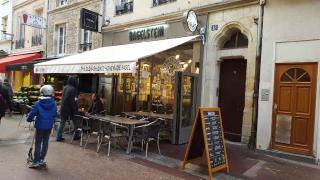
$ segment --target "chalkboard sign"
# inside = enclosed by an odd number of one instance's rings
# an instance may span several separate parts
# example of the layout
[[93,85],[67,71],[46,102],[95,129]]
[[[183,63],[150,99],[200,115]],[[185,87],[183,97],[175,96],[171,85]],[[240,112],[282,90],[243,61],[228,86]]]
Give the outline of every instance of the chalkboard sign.
[[205,151],[207,159],[208,165],[208,170],[210,179],[212,179],[212,173],[213,173],[226,168],[228,173],[229,171],[226,150],[224,139],[222,123],[220,109],[218,108],[199,108],[194,123],[188,145],[183,164],[183,170],[186,164],[191,160],[202,156]]

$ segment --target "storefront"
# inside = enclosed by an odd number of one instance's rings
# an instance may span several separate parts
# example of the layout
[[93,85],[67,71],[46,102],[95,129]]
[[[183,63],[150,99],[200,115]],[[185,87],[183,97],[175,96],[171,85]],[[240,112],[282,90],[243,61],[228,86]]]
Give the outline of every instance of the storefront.
[[9,68],[8,70],[7,66],[24,63],[28,63],[28,62],[32,63],[33,61],[42,57],[42,54],[36,53],[32,53],[34,54],[28,54],[12,56],[9,56],[5,58],[1,59],[0,68],[0,72],[4,74],[6,78],[8,78],[12,85],[14,91],[18,91],[23,86],[27,86],[32,85],[35,80],[36,82],[36,80],[33,73],[32,68],[31,69],[26,66],[23,65],[18,68]]

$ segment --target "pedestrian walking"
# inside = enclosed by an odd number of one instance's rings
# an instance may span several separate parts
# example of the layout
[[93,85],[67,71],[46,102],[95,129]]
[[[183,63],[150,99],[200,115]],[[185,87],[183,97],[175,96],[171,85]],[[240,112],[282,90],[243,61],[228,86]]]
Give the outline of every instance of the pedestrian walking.
[[53,97],[54,90],[52,86],[48,85],[44,85],[40,90],[40,95],[39,99],[35,104],[31,111],[28,115],[27,120],[29,122],[33,121],[34,117],[36,117],[34,128],[36,129],[35,134],[35,144],[34,157],[33,162],[28,166],[31,168],[35,168],[46,167],[45,158],[48,148],[49,139],[54,122],[57,115],[57,108],[56,103]]
[[0,80],[0,123],[3,116],[4,118],[5,114],[5,113],[8,107],[9,102],[10,103],[8,90],[3,84],[2,80]]
[[9,101],[8,107],[11,113],[12,109],[12,106],[13,92],[11,85],[8,80],[9,79],[4,79],[4,84],[3,82],[4,87],[5,87],[7,88]]
[[57,133],[57,137],[56,140],[59,141],[64,141],[63,134],[65,123],[68,120],[72,120],[75,113],[76,113],[77,109],[76,96],[77,98],[77,89],[78,81],[76,77],[75,76],[71,76],[68,78],[67,85],[64,87],[62,95],[60,112],[61,120],[59,128]]

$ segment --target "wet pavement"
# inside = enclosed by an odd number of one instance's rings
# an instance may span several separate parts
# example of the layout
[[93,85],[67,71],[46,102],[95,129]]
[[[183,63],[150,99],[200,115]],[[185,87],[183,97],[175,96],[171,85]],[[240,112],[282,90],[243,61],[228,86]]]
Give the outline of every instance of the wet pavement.
[[[18,124],[21,116],[16,115],[2,120],[0,127],[0,169],[1,179],[107,179],[208,179],[206,167],[204,163],[206,158],[201,158],[192,164],[188,164],[185,170],[181,170],[181,166],[186,146],[179,146],[162,143],[161,148],[163,156],[158,155],[154,145],[155,144],[151,144],[148,159],[144,159],[144,152],[136,151],[130,155],[126,155],[123,150],[113,148],[109,157],[107,157],[105,146],[100,153],[95,153],[95,144],[90,144],[87,149],[79,146],[79,141],[75,141],[71,144],[67,137],[67,141],[62,143],[56,142],[52,136],[47,157],[48,170],[37,170],[29,169],[26,165],[27,152],[33,135],[33,131],[29,129],[28,124],[23,121],[18,128]],[[312,180],[320,179],[320,167],[314,165],[275,157],[257,152],[249,151],[246,146],[232,143],[228,143],[227,148],[230,169],[230,173],[219,172],[214,175],[215,179],[267,179],[285,179],[296,180],[305,179]]]

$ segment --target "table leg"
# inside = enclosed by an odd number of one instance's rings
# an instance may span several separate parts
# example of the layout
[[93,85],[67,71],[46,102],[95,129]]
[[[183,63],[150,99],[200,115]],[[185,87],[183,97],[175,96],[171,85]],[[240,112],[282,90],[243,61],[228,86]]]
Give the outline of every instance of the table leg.
[[131,125],[129,125],[129,136],[128,145],[126,153],[129,154],[131,153],[132,145],[133,130],[133,126]]

